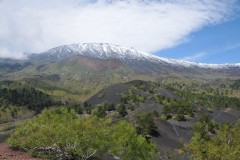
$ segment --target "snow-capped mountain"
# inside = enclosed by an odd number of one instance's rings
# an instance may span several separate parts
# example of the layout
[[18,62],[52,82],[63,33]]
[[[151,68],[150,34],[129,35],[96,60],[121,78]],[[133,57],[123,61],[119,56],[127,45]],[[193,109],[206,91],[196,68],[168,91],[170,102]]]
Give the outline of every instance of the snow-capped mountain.
[[240,63],[236,64],[212,64],[198,63],[180,60],[166,58],[162,58],[151,54],[136,50],[136,49],[132,48],[128,48],[116,45],[105,43],[85,43],[79,44],[64,45],[48,50],[48,51],[41,54],[41,55],[46,57],[44,58],[49,58],[60,59],[70,57],[76,55],[83,55],[89,57],[97,58],[102,59],[116,59],[120,60],[125,63],[130,64],[131,64],[136,67],[148,67],[147,64],[151,63],[155,65],[159,64],[164,65],[169,65],[175,67],[193,68],[194,67],[205,68],[218,69],[237,68],[235,67],[240,68]]
[[31,54],[28,59],[22,60],[12,60],[12,59],[0,61],[0,77],[11,77],[16,79],[37,76],[44,77],[50,75],[50,80],[52,75],[54,76],[58,76],[63,79],[66,79],[72,82],[72,79],[77,80],[83,79],[86,81],[103,78],[103,83],[107,79],[111,79],[113,76],[116,79],[139,79],[139,77],[145,79],[151,79],[176,78],[205,79],[204,80],[220,78],[240,78],[240,64],[209,64],[197,63],[180,60],[163,58],[131,48],[122,47],[117,45],[102,43],[84,43],[82,44],[75,44],[59,46],[42,53],[35,54]]
[[63,57],[69,55],[76,55],[78,54],[91,57],[103,59],[117,59],[122,60],[135,59],[139,59],[137,60],[143,59],[150,60],[151,56],[152,55],[142,52],[140,52],[132,48],[128,48],[110,44],[104,43],[84,43],[82,44],[74,44],[61,46],[51,49],[50,50],[46,52],[50,55],[57,55],[59,58],[63,56]]

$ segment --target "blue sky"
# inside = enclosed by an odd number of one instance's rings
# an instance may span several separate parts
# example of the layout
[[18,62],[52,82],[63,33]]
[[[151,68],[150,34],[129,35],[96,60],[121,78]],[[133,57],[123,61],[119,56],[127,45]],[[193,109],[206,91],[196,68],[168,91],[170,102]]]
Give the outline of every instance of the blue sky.
[[78,43],[109,43],[127,47],[132,47],[138,50],[158,55],[163,57],[174,58],[197,62],[212,63],[240,63],[240,46],[240,16],[240,0],[90,0],[0,0],[0,57],[20,58],[26,58],[25,52],[30,53],[40,53],[57,46]]
[[189,35],[187,42],[184,43],[171,48],[160,51],[155,52],[156,55],[169,58],[173,58],[187,60],[196,62],[211,63],[240,63],[240,12],[236,12],[234,16],[229,20],[223,23],[206,27],[200,30]]

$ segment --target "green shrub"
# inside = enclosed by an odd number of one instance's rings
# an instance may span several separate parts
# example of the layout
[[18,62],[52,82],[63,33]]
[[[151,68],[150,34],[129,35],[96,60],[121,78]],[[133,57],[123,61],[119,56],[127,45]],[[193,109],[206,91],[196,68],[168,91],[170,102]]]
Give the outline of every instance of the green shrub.
[[118,104],[116,107],[116,109],[119,114],[119,116],[123,117],[127,115],[127,113],[126,108],[124,104]]
[[146,137],[149,135],[150,135],[155,131],[156,127],[154,121],[154,116],[153,112],[149,112],[147,113],[139,113],[135,115],[135,119],[136,127],[138,133],[141,134]]
[[[240,120],[238,120],[238,121],[235,125],[227,124],[222,125],[217,131],[215,135],[213,136],[208,136],[208,138],[204,137],[203,138],[203,134],[201,130],[196,130],[189,144],[187,145],[186,150],[190,152],[191,156],[191,159],[198,160],[205,159],[218,160],[238,160],[240,156],[240,142],[239,144],[240,138]],[[201,129],[202,128],[206,127],[204,126],[206,125],[201,122],[197,122],[198,127],[201,123],[202,125]]]
[[33,118],[18,126],[15,131],[8,140],[11,147],[24,149],[37,156],[53,159],[88,159],[93,157],[101,159],[105,156],[116,156],[122,159],[128,160],[135,159],[143,160],[148,159],[155,159],[157,154],[156,145],[150,142],[147,142],[145,138],[136,134],[135,128],[127,122],[123,121],[116,123],[112,123],[110,119],[100,119],[93,116],[83,117],[79,117],[75,111],[60,107],[62,108],[45,110],[44,109],[43,113],[34,118]]
[[92,115],[94,115],[98,117],[98,118],[102,118],[106,116],[105,107],[100,105],[101,106],[98,106],[94,109],[92,111]]
[[163,114],[163,115],[160,116],[160,119],[164,121],[167,120],[167,116]]

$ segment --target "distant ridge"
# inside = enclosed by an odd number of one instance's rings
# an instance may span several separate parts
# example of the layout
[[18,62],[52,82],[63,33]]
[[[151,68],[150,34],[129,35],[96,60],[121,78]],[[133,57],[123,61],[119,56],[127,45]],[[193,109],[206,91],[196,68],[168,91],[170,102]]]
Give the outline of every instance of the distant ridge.
[[226,69],[231,68],[240,67],[240,63],[233,64],[227,63],[229,64],[216,64],[198,63],[181,60],[172,59],[159,57],[151,54],[136,50],[136,49],[132,48],[122,47],[122,46],[105,43],[79,43],[75,44],[65,45],[53,48],[41,54],[46,55],[48,56],[46,57],[58,58],[62,58],[69,57],[73,55],[78,55],[78,54],[91,57],[103,59],[118,59],[127,63],[131,63],[131,61],[136,61],[134,60],[143,61],[148,61],[154,63],[159,63],[167,65],[175,66],[180,67],[188,67],[192,68],[193,67],[206,68],[219,69],[224,68]]

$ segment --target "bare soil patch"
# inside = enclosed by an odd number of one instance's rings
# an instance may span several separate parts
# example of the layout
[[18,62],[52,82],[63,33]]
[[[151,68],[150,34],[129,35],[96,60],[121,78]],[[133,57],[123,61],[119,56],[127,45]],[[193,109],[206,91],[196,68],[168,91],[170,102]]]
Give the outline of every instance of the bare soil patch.
[[7,143],[0,143],[0,160],[42,160],[37,158],[32,158],[30,155],[25,152],[12,150]]

